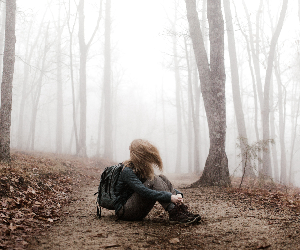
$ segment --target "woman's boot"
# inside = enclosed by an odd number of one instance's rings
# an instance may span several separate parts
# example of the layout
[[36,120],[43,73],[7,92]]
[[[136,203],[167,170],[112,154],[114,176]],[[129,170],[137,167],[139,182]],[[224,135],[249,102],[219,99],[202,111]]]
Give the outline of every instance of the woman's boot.
[[195,217],[190,217],[185,213],[182,210],[179,206],[175,205],[175,207],[171,210],[169,212],[169,220],[171,224],[178,224],[176,223],[183,224],[190,224],[196,221],[198,219]]
[[194,217],[196,222],[197,220],[197,222],[201,220],[201,216],[198,214],[194,214],[190,212],[189,213],[188,206],[183,204],[184,203],[179,203],[181,204],[177,205],[182,212],[183,213],[187,215],[189,219],[190,218],[193,219]]

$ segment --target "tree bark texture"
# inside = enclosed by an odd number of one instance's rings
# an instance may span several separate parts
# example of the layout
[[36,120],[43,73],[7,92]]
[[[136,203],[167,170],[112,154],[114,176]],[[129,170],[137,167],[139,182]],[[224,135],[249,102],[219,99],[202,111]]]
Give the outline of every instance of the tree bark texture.
[[[283,26],[285,16],[287,8],[288,0],[284,0],[283,3],[278,23],[275,31],[272,37],[268,59],[266,73],[264,89],[264,94],[263,117],[263,140],[266,141],[270,139],[269,130],[269,112],[270,112],[269,108],[270,90],[270,85],[272,73],[274,57],[275,55],[275,51],[277,43],[281,30]],[[270,151],[268,146],[267,150],[263,150],[263,166],[262,173],[263,177],[272,177],[272,171],[270,163]]]
[[[0,3],[1,9],[1,21],[0,38],[0,68],[0,72],[2,72],[3,62],[3,50],[4,40],[5,24],[5,16],[6,18],[5,9],[5,3],[3,2]],[[2,82],[2,76],[0,73],[0,82]],[[4,6],[1,5],[3,4]],[[1,106],[1,101],[0,104]]]
[[15,46],[16,40],[15,31],[16,9],[16,0],[6,0],[6,8],[5,31],[5,40],[3,62],[3,71],[1,89],[1,97],[0,120],[0,161],[6,162],[10,163],[11,159],[10,154],[10,134],[11,120],[12,98],[12,86],[14,70],[15,56]]
[[208,62],[207,54],[205,50],[204,43],[200,26],[195,0],[186,0],[187,16],[189,24],[190,34],[192,41],[199,73],[199,78],[201,82],[201,87],[207,118],[209,128],[210,146],[209,152],[203,173],[199,180],[193,185],[212,186],[216,185],[221,186],[227,186],[231,185],[228,166],[228,161],[225,149],[226,125],[225,81],[226,77],[224,63],[224,23],[222,13],[220,0],[209,0],[207,3],[207,11],[209,26],[210,52],[210,65]]

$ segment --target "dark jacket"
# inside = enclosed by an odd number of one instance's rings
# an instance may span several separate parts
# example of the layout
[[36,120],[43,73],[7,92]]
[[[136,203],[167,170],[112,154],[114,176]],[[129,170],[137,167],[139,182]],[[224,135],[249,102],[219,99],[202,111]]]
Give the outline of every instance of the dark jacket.
[[117,197],[115,201],[115,212],[117,213],[132,195],[135,192],[145,197],[156,201],[165,202],[171,202],[171,197],[172,193],[164,191],[158,191],[147,188],[143,183],[143,182],[147,180],[140,180],[130,167],[125,167],[123,171],[122,171],[120,175],[116,186],[115,193]]

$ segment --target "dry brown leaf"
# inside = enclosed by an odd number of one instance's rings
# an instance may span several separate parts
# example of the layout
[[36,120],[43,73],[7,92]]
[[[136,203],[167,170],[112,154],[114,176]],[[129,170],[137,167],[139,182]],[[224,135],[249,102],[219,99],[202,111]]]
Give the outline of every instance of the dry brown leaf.
[[169,240],[169,243],[174,244],[178,243],[181,241],[177,238],[173,238]]

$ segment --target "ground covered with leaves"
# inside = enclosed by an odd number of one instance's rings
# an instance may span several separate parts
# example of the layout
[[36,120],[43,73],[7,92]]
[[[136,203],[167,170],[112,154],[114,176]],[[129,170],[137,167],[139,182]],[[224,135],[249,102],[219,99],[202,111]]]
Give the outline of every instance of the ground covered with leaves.
[[70,204],[72,191],[77,186],[84,180],[93,178],[83,172],[94,167],[96,161],[98,166],[100,163],[95,160],[79,159],[74,157],[60,156],[60,157],[49,154],[18,152],[13,152],[11,165],[0,164],[0,249],[22,249],[27,247],[33,236],[38,232],[45,233],[54,223],[65,216],[62,210],[63,207]]
[[168,223],[168,216],[158,203],[144,220],[136,222],[116,221],[113,211],[104,210],[102,219],[97,218],[95,205],[97,188],[101,172],[110,162],[93,159],[81,159],[70,157],[60,157],[53,155],[14,153],[12,167],[1,165],[0,178],[1,189],[0,194],[0,249],[135,249],[300,249],[300,189],[276,185],[271,182],[267,184],[255,181],[247,181],[239,188],[239,180],[233,179],[233,188],[223,189],[214,187],[206,188],[188,188],[188,184],[195,181],[198,177],[185,175],[179,176],[169,176],[177,188],[183,191],[185,202],[193,212],[200,213],[203,219],[201,223],[186,226],[182,225],[172,225]]

